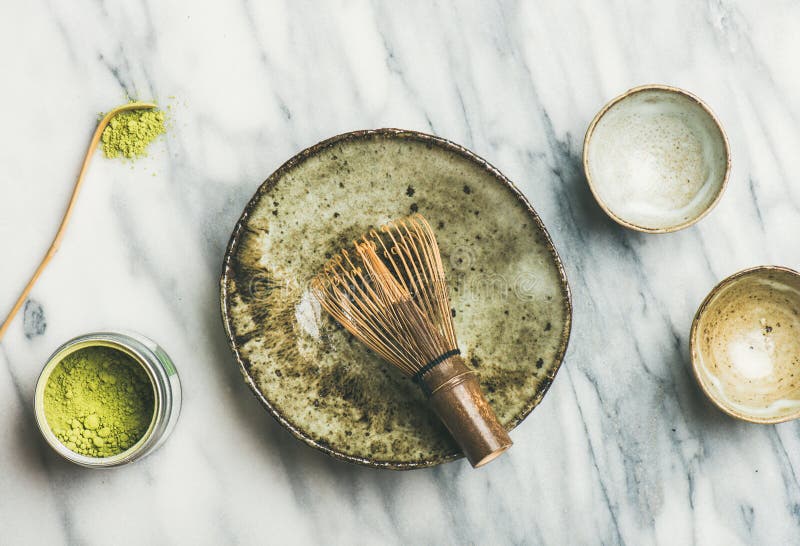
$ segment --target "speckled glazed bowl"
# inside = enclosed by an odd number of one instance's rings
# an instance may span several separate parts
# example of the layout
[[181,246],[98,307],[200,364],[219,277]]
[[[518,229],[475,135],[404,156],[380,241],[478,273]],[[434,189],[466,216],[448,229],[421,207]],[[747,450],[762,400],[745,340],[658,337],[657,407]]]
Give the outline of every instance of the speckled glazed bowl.
[[691,349],[694,372],[701,387],[713,402],[729,415],[748,421],[758,423],[777,423],[800,417],[800,274],[792,270],[776,266],[763,266],[742,271],[727,278],[714,288],[697,311],[691,334]]
[[430,466],[460,457],[455,444],[428,407],[419,388],[353,338],[320,309],[306,288],[327,258],[368,229],[419,210],[436,230],[450,287],[452,311],[462,353],[478,373],[484,391],[502,423],[510,430],[526,417],[543,397],[561,364],[570,331],[571,307],[564,271],[547,232],[529,203],[501,173],[467,150],[446,140],[415,132],[385,129],[350,133],[331,138],[299,153],[272,174],[254,195],[235,228],[224,261],[221,288],[222,314],[228,338],[245,380],[268,411],[296,437],[334,457],[375,467],[405,469]]
[[730,165],[728,141],[720,124],[711,111],[699,98],[681,89],[660,85],[647,85],[630,90],[605,105],[593,120],[586,133],[583,152],[584,169],[591,190],[603,210],[619,224],[639,231],[655,233],[675,231],[690,226],[707,214],[720,199],[727,181]]

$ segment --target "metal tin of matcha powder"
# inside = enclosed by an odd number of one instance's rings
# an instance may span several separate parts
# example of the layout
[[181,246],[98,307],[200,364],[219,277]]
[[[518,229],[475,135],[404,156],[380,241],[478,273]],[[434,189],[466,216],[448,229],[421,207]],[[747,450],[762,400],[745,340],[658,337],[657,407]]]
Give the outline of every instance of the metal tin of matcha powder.
[[55,351],[46,364],[37,382],[34,404],[36,422],[45,440],[58,454],[74,463],[91,468],[111,467],[129,463],[144,457],[162,445],[176,424],[180,412],[181,388],[176,368],[165,351],[153,341],[139,334],[112,332],[100,332],[77,337],[65,343]]
[[81,349],[66,356],[51,373],[45,387],[44,398],[44,411],[49,426],[61,443],[74,452],[91,457],[110,457],[128,449],[142,437],[153,418],[154,406],[154,395],[151,383],[144,369],[132,357],[112,347],[92,346]]

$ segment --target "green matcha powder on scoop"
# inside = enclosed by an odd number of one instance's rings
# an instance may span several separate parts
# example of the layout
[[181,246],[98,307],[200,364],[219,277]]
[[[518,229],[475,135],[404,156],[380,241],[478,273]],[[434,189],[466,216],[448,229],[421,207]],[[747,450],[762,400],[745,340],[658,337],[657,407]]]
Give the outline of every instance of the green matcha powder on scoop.
[[146,150],[150,143],[160,135],[166,133],[165,116],[164,111],[156,110],[133,110],[120,113],[113,117],[103,132],[101,141],[104,153],[107,158],[116,158],[120,157],[131,159],[147,155]]
[[69,354],[54,369],[48,379],[44,395],[44,411],[49,426],[61,443],[74,452],[91,457],[109,457],[125,451],[138,441],[146,431],[153,417],[154,409],[153,389],[145,370],[133,358],[118,350],[106,347],[88,347]]

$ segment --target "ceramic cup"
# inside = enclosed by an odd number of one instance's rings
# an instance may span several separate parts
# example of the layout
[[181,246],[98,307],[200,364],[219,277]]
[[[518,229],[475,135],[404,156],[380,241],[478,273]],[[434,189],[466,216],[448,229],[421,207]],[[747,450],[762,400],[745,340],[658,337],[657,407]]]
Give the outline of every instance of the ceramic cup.
[[613,220],[628,228],[650,233],[672,232],[690,226],[707,214],[720,199],[727,181],[730,168],[730,155],[728,142],[720,123],[708,107],[699,98],[684,90],[662,85],[646,85],[629,90],[604,106],[590,124],[585,137],[583,151],[583,166],[590,189],[601,207]]
[[699,384],[709,398],[725,412],[737,418],[756,423],[777,423],[800,417],[800,273],[787,268],[775,266],[762,266],[739,272],[725,279],[712,290],[698,309],[692,327],[690,340],[693,369]]

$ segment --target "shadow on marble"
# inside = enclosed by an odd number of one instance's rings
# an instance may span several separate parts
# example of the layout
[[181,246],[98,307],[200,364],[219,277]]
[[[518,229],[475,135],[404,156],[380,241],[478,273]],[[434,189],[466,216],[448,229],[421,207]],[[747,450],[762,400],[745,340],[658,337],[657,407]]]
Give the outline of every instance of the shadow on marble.
[[551,145],[554,157],[554,164],[551,168],[552,175],[556,178],[555,187],[561,213],[560,217],[565,219],[573,230],[588,232],[595,234],[617,236],[623,228],[617,224],[603,212],[590,190],[583,168],[581,152],[573,142],[574,138],[568,133],[564,140],[551,137]]
[[757,425],[738,420],[727,415],[714,405],[708,398],[697,383],[693,373],[687,346],[682,348],[680,365],[683,376],[683,380],[676,386],[676,390],[682,389],[685,395],[682,401],[686,402],[681,408],[689,427],[701,435],[701,440],[705,440],[707,436],[716,437],[722,440],[734,435],[747,433],[747,429],[756,428],[763,428],[763,425]]

